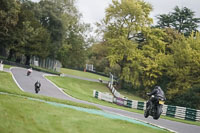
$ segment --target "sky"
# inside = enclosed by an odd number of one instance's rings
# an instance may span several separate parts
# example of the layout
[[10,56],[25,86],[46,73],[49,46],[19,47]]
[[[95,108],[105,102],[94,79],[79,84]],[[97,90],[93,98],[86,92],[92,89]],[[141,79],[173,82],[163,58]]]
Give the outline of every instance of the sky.
[[[101,20],[105,17],[105,9],[110,5],[108,4],[112,3],[112,0],[77,0],[77,4],[76,4],[80,12],[82,13],[83,17],[82,19],[84,22],[94,24],[95,22],[99,22]],[[153,6],[153,10],[150,15],[154,20],[156,23],[156,16],[160,14],[166,14],[172,11],[177,4],[180,7],[186,7],[190,9],[195,12],[196,17],[199,17],[200,19],[200,10],[199,6],[200,4],[200,0],[144,0],[144,1],[149,3]]]
[[[90,23],[93,27],[95,23],[100,21],[101,20],[105,17],[105,10],[112,2],[112,0],[76,0],[76,5],[80,13],[82,13],[82,18],[81,20],[86,23]],[[172,11],[177,4],[180,7],[186,7],[190,9],[195,12],[196,17],[199,17],[200,19],[200,10],[199,6],[200,4],[200,0],[143,0],[149,3],[153,6],[153,10],[150,15],[154,20],[154,24],[156,21],[156,16],[160,14],[166,14]],[[31,0],[37,2],[40,0]]]

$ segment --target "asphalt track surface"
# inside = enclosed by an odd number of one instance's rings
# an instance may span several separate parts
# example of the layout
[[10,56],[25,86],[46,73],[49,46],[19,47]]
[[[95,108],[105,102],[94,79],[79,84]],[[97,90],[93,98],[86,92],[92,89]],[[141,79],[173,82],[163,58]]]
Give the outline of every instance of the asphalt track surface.
[[193,125],[177,122],[163,119],[155,120],[150,117],[146,119],[142,114],[139,114],[123,110],[105,106],[97,104],[92,103],[74,98],[68,95],[62,91],[63,90],[57,87],[51,82],[44,77],[44,75],[45,73],[34,71],[32,72],[30,76],[26,76],[27,69],[21,68],[12,68],[11,71],[18,85],[23,91],[31,93],[35,93],[34,88],[34,84],[36,81],[40,81],[42,85],[40,90],[39,95],[42,95],[56,98],[60,99],[69,100],[75,102],[92,105],[96,106],[106,112],[121,115],[138,120],[153,124],[154,125],[155,125],[166,128],[179,133],[199,133],[200,131],[200,126]]

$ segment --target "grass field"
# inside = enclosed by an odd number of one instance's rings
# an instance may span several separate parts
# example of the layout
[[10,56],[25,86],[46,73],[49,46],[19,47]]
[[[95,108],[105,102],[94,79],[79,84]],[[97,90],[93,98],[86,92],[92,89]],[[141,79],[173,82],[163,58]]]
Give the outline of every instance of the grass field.
[[133,94],[128,92],[124,90],[118,90],[119,93],[126,97],[127,97],[132,100],[142,101],[146,101],[146,100]]
[[[28,99],[14,96],[6,95],[0,95],[0,126],[0,131],[3,133],[17,132],[24,133],[30,132],[28,133],[45,133],[43,132],[53,133],[57,132],[78,133],[120,133],[124,132],[129,133],[135,132],[142,133],[163,133],[168,132],[163,130],[158,130],[148,127],[142,125],[134,124],[125,121],[119,120],[109,119],[102,116],[96,115],[74,110],[72,109],[53,106],[46,103],[42,103],[38,101],[32,101]],[[39,96],[32,94],[21,92],[18,87],[14,83],[10,74],[5,72],[0,72],[0,91],[5,92],[32,97],[53,101],[59,102],[76,106],[86,107],[90,108],[96,108],[94,107],[75,103],[67,101],[57,100],[56,99]]]
[[102,80],[109,81],[109,78],[102,76],[87,72],[75,70],[65,68],[61,68],[61,73],[72,75],[76,76],[83,77],[91,79],[97,79],[101,78]]

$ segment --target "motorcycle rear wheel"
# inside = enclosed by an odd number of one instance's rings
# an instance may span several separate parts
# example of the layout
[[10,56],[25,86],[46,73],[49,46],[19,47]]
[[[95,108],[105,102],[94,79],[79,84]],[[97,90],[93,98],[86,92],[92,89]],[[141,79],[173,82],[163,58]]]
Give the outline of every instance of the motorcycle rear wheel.
[[35,88],[35,92],[37,93],[41,90],[39,88]]
[[147,118],[148,118],[149,114],[149,111],[146,109],[144,113],[144,117]]
[[146,105],[146,108],[144,112],[144,117],[147,118],[148,118],[150,109],[150,105]]

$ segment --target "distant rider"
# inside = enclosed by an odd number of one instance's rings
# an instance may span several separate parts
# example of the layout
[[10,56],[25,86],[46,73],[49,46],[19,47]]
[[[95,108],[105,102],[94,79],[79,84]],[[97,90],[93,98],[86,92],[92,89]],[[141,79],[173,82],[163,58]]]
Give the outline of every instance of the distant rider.
[[29,76],[32,72],[32,68],[29,68],[27,72],[27,76]]
[[35,91],[37,94],[40,90],[41,84],[38,80],[35,84]]

